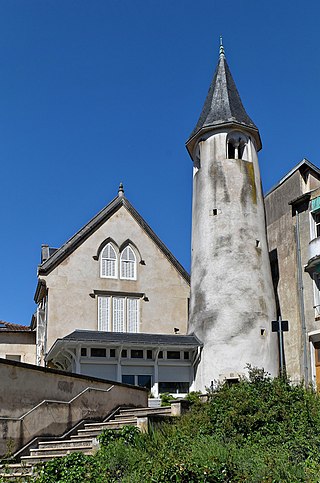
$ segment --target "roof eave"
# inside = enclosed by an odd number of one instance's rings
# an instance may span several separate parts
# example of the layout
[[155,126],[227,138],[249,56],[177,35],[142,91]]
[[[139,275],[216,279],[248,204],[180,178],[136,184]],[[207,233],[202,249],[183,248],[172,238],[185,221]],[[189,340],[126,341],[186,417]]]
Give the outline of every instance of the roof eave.
[[217,130],[222,127],[227,127],[231,128],[234,127],[239,128],[243,130],[248,131],[252,134],[255,140],[257,147],[257,151],[260,151],[262,147],[262,143],[259,131],[258,129],[252,126],[236,121],[219,121],[203,127],[199,129],[196,133],[187,140],[185,144],[188,152],[193,161],[194,149],[196,144],[200,136],[211,131]]

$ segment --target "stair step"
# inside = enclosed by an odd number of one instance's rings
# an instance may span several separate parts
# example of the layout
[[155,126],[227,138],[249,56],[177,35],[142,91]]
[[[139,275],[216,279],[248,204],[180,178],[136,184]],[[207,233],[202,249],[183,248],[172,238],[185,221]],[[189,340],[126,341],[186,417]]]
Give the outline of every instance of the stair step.
[[130,416],[134,416],[138,417],[145,416],[160,415],[171,414],[171,407],[163,407],[161,408],[142,408],[130,410],[120,410],[120,412],[116,417],[126,416],[126,417]]
[[39,442],[39,449],[44,449],[48,448],[52,449],[57,448],[62,446],[67,448],[70,447],[74,447],[75,443],[77,446],[81,446],[92,445],[92,438],[78,438],[76,442],[76,444],[74,440],[54,441]]
[[74,443],[74,447],[68,446],[62,446],[54,448],[45,448],[31,449],[30,452],[30,456],[33,456],[31,457],[37,456],[41,457],[47,455],[51,455],[53,456],[61,454],[61,453],[68,454],[75,452],[81,452],[88,451],[92,450],[92,444],[88,445],[85,446]]
[[[41,462],[45,462],[55,458],[61,458],[65,456],[70,453],[64,453],[60,452],[60,453],[53,455],[45,454],[47,455],[35,456],[24,456],[21,458],[23,462],[27,462],[33,464]],[[86,455],[90,455],[92,454],[92,450],[87,450],[83,451],[80,451]]]
[[1,465],[0,468],[0,478],[8,478],[19,477],[28,476],[32,475],[32,465],[28,464],[25,464],[17,463],[15,464]]
[[137,422],[137,420],[133,418],[130,419],[126,419],[122,421],[118,421],[112,420],[107,422],[101,423],[91,423],[85,424],[84,429],[79,430],[78,433],[85,431],[88,429],[92,429],[99,428],[104,429],[114,427],[116,430],[117,426],[132,425],[130,424],[135,425]]

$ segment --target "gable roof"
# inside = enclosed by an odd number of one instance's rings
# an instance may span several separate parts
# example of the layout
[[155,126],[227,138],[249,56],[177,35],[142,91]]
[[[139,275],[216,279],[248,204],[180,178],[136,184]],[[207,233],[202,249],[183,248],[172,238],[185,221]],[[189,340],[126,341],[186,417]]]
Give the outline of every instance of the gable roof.
[[269,195],[270,194],[281,185],[288,179],[298,170],[303,170],[304,168],[308,168],[318,175],[320,178],[320,169],[315,165],[305,158],[303,158],[300,162],[291,169],[284,177],[280,179],[280,181],[269,190],[264,196],[265,197]]
[[138,212],[135,209],[121,191],[119,195],[115,198],[104,208],[96,215],[82,228],[38,267],[38,275],[47,275],[72,253],[116,212],[122,207],[125,207],[135,220],[152,240],[185,280],[189,285],[190,281],[190,277],[188,273],[164,244]]
[[186,144],[190,153],[188,145],[196,135],[206,128],[229,124],[237,124],[255,132],[255,136],[258,142],[258,150],[262,147],[258,129],[247,113],[243,105],[238,91],[225,57],[223,46],[221,44],[220,49],[220,57],[201,113],[199,119]]

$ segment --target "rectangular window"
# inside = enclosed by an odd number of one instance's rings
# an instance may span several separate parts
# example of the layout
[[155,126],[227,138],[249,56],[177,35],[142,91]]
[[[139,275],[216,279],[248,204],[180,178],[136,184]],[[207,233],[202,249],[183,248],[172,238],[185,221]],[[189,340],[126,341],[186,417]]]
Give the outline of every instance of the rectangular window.
[[180,359],[180,351],[167,351],[167,359]]
[[162,393],[175,393],[173,394],[180,393],[188,393],[189,391],[189,384],[186,382],[159,382],[159,392]]
[[131,358],[141,358],[142,360],[143,356],[143,350],[131,350]]
[[127,358],[127,350],[125,349],[123,349],[121,353],[121,357],[123,358]]
[[163,359],[163,351],[159,351],[158,357],[159,359]]
[[98,296],[98,330],[101,331],[126,332],[137,333],[139,330],[139,300],[138,298],[122,296],[123,297],[113,296]]
[[21,360],[21,355],[7,354],[5,358],[8,360],[20,362]]
[[113,297],[113,332],[124,332],[125,314],[125,298],[119,297]]
[[187,360],[189,359],[189,352],[188,351],[184,351],[184,359]]
[[151,390],[151,376],[149,375],[138,375],[138,386],[146,388],[150,390]]
[[91,348],[91,357],[106,357],[106,349],[100,348]]
[[318,237],[320,236],[320,213],[318,212],[316,213],[313,214],[313,215],[315,226],[315,236]]
[[152,350],[147,350],[147,359],[152,359],[153,357],[152,358],[153,353],[152,355]]
[[319,317],[320,315],[320,275],[316,273],[315,272],[313,276],[314,284],[314,301],[315,317]]
[[133,375],[122,375],[122,383],[127,384],[129,384],[134,385],[135,383],[135,376]]
[[131,333],[135,333],[138,332],[138,299],[131,298],[127,298],[127,331]]
[[87,349],[85,348],[81,348],[81,355],[82,357],[86,357],[87,355]]
[[110,349],[110,358],[114,358],[116,355],[116,350],[114,349]]
[[110,316],[111,297],[98,297],[98,330],[101,331],[111,331]]

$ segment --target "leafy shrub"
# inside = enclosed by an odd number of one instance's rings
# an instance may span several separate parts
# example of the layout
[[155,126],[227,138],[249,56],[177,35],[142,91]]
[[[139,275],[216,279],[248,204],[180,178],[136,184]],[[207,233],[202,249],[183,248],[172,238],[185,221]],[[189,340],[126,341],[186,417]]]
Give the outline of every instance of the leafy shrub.
[[167,406],[171,404],[171,403],[175,398],[169,393],[162,393],[160,396],[161,402],[161,406]]
[[199,397],[202,394],[201,391],[191,391],[186,395],[185,399],[191,403],[192,404],[198,404],[200,402]]
[[299,386],[294,386],[284,379],[272,379],[262,370],[249,367],[249,379],[230,386],[220,385],[206,404],[194,404],[189,412],[173,421],[156,426],[149,434],[139,434],[135,428],[126,427],[119,431],[104,431],[100,438],[101,448],[94,456],[74,455],[47,463],[41,470],[37,483],[73,483],[90,481],[90,483],[169,483],[227,483],[234,482],[263,483],[304,482],[311,483],[320,481],[320,400],[318,395]]
[[113,430],[109,429],[103,430],[97,438],[102,447],[106,448],[107,446],[116,441],[121,441],[128,445],[134,445],[138,435],[140,435],[140,432],[138,428],[130,425],[127,425],[119,430]]

